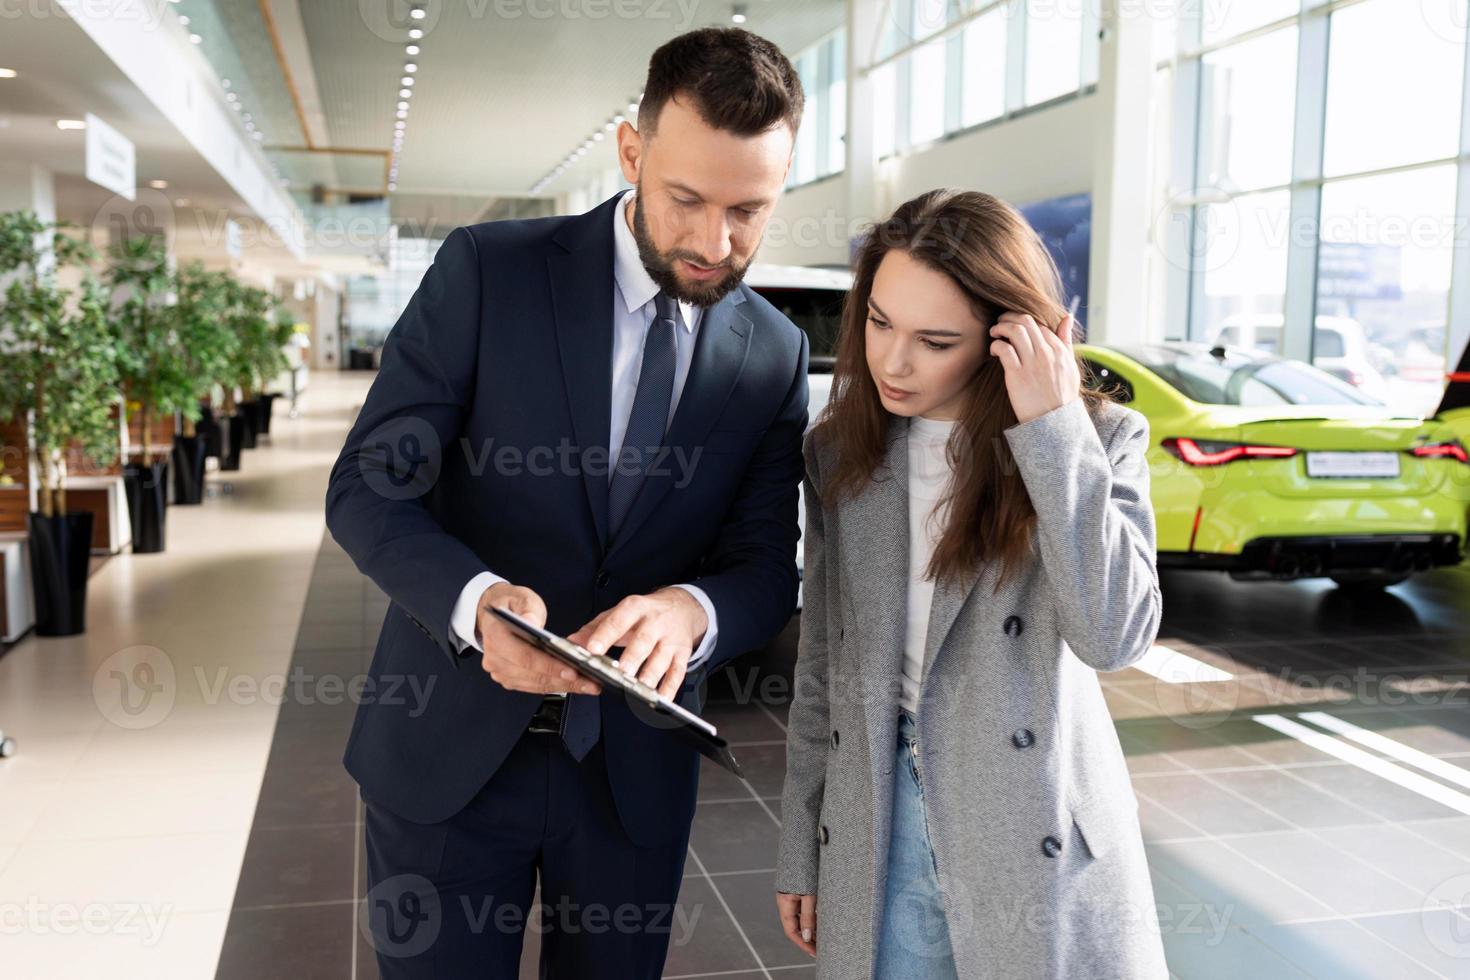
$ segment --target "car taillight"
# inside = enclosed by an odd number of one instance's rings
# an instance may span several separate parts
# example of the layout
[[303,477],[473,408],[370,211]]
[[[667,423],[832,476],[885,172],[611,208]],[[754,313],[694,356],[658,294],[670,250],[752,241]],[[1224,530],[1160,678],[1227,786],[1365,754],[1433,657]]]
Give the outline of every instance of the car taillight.
[[1215,440],[1197,440],[1186,437],[1168,437],[1160,443],[1165,450],[1190,465],[1201,466],[1219,465],[1246,458],[1284,458],[1296,455],[1297,449],[1290,447],[1257,445]]
[[1458,439],[1445,442],[1424,445],[1413,447],[1410,451],[1413,456],[1424,458],[1447,457],[1462,463],[1470,462],[1470,458],[1465,447]]

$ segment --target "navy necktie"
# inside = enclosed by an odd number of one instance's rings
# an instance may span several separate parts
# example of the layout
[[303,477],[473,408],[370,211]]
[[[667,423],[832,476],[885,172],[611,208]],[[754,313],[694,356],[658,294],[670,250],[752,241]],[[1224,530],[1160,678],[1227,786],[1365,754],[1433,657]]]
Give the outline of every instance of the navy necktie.
[[655,297],[656,314],[646,336],[637,387],[620,453],[614,460],[615,468],[609,489],[609,542],[615,537],[645,481],[646,471],[656,462],[664,441],[673,389],[676,357],[676,332],[679,313],[676,301],[661,290]]
[[[656,462],[664,441],[673,389],[676,357],[676,335],[679,313],[676,301],[661,291],[655,297],[655,316],[646,336],[638,382],[620,454],[612,460],[614,467],[609,492],[609,542],[615,537],[645,480],[647,469]],[[596,696],[569,695],[564,710],[562,738],[572,756],[580,761],[597,741],[600,727],[600,702]]]

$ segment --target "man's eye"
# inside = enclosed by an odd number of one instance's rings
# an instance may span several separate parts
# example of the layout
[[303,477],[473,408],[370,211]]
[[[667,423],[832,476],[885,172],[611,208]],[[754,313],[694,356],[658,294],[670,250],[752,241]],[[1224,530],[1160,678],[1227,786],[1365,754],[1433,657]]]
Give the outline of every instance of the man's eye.
[[692,207],[696,202],[692,200],[688,200],[676,197],[674,199],[676,204],[685,207]]
[[760,209],[749,209],[742,208],[737,209],[740,213],[749,218],[752,218],[756,216],[760,213]]

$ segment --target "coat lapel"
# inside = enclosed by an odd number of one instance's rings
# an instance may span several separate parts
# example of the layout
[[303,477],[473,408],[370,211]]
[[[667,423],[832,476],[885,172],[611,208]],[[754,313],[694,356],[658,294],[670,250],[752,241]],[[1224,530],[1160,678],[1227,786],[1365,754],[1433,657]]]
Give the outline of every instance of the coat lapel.
[[609,549],[609,555],[618,550],[656,510],[663,498],[676,483],[686,483],[698,461],[697,451],[725,405],[744,366],[751,339],[752,323],[740,308],[746,299],[739,287],[704,312],[697,331],[691,366],[665,438],[665,453],[646,478]]
[[[605,454],[610,438],[612,350],[613,244],[613,210],[619,195],[615,195],[600,206],[566,223],[553,240],[566,251],[549,256],[547,262],[562,371],[579,453],[586,453],[590,447],[602,447]],[[608,520],[608,482],[606,469],[588,466],[584,457],[579,464],[600,541],[606,541]]]

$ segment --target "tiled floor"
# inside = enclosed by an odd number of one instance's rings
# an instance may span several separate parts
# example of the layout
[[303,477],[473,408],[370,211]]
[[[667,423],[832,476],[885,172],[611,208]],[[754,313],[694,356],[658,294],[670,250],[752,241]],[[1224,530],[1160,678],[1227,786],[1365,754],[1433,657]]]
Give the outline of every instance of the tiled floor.
[[[1172,972],[1180,978],[1291,977],[1457,977],[1470,975],[1470,792],[1470,745],[1470,633],[1451,611],[1470,605],[1470,575],[1458,570],[1426,577],[1396,594],[1345,603],[1332,586],[1240,584],[1186,575],[1169,576],[1162,647],[1227,672],[1230,679],[1200,684],[1173,684],[1134,669],[1103,677],[1140,800],[1160,919]],[[351,899],[365,890],[352,784],[331,765],[324,741],[346,736],[348,712],[283,710],[219,977],[231,980],[271,975],[288,964],[297,975],[330,977],[376,975],[371,951],[353,927]],[[687,934],[676,927],[667,977],[810,975],[810,961],[783,938],[772,913],[772,876],[784,759],[785,692],[798,629],[795,622],[768,652],[745,658],[714,688],[707,715],[733,742],[749,777],[742,781],[709,764],[704,772],[681,903]],[[316,669],[355,669],[365,662],[385,600],[328,538],[318,559],[296,659]],[[1275,714],[1348,748],[1350,762],[1269,726]],[[1325,713],[1392,741],[1365,745],[1324,730],[1313,711]],[[522,977],[534,977],[534,936],[528,946]],[[1415,776],[1446,792],[1432,799]],[[1215,614],[1235,616],[1230,627],[1214,626]],[[309,969],[294,951],[310,951]],[[338,932],[323,940],[324,921]]]
[[[334,684],[364,672],[387,601],[321,530],[325,477],[367,378],[321,379],[301,418],[287,423],[205,507],[172,511],[167,555],[114,557],[94,576],[89,634],[72,640],[24,640],[0,659],[0,719],[21,738],[21,755],[0,764],[0,909],[40,909],[32,926],[0,937],[0,969],[5,977],[357,978],[376,975],[374,955],[355,924],[364,881],[359,797],[340,760],[354,705]],[[1470,977],[1470,567],[1424,575],[1375,599],[1348,598],[1328,583],[1245,584],[1214,576],[1165,573],[1166,615],[1151,673],[1135,668],[1102,677],[1137,790],[1170,971],[1183,979]],[[666,976],[810,977],[811,962],[782,938],[773,915],[771,880],[784,758],[785,689],[798,626],[794,623],[774,645],[713,686],[708,715],[734,742],[749,779],[706,768]],[[164,720],[132,727],[107,679],[151,660],[141,644],[165,652],[177,682]],[[60,913],[101,907],[106,929],[62,934]],[[250,689],[274,678],[286,682],[284,700]],[[535,936],[529,937],[522,976],[534,976]]]

